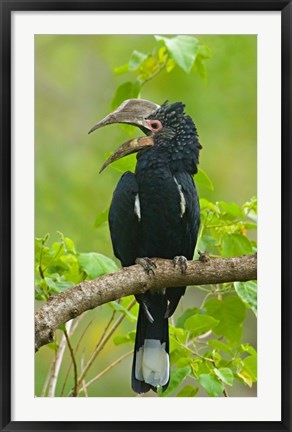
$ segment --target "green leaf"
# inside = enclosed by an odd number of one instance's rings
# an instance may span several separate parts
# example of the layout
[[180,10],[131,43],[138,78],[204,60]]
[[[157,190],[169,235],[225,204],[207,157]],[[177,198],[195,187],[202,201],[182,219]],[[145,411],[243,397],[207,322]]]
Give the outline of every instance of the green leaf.
[[129,321],[136,322],[137,320],[137,318],[128,310],[120,303],[116,302],[118,301],[113,301],[108,303],[108,306],[115,310],[124,314],[131,320]]
[[45,346],[55,351],[56,352],[58,351],[59,347],[57,343],[55,342],[51,342],[45,345]]
[[80,282],[84,279],[84,274],[81,268],[80,268],[78,260],[76,255],[68,254],[69,255],[64,255],[60,257],[60,261],[64,263],[65,264],[67,268],[63,271],[63,276],[66,280],[76,284]]
[[192,360],[190,356],[188,357],[184,357],[180,356],[176,361],[175,363],[177,368],[185,368],[183,367],[191,366],[192,362]]
[[206,209],[213,213],[218,214],[220,214],[220,211],[216,204],[213,203],[209,201],[204,198],[201,198],[200,201],[200,207],[201,211]]
[[252,386],[252,382],[253,382],[250,376],[246,371],[241,371],[243,372],[237,372],[236,375],[238,379],[246,384],[251,388]]
[[210,371],[211,365],[210,367],[210,362],[207,361],[197,357],[197,358],[194,359],[192,363],[192,371],[195,377],[198,379],[198,377],[202,374],[208,374]]
[[93,252],[83,253],[78,254],[77,258],[81,268],[87,275],[90,280],[94,279],[104,274],[110,273],[116,271],[118,268],[115,262],[111,259],[101,254]]
[[252,230],[257,229],[257,223],[254,223],[244,222],[244,226],[246,230]]
[[199,250],[203,252],[207,252],[209,254],[218,254],[217,242],[215,238],[209,235],[203,235],[199,240],[199,242],[197,246],[197,250]]
[[185,325],[186,329],[191,331],[193,337],[195,337],[204,334],[210,330],[211,330],[219,324],[219,321],[215,319],[211,316],[205,315],[201,315],[197,314],[197,315],[192,316],[186,320]]
[[113,340],[113,341],[115,345],[119,345],[127,343],[134,343],[135,341],[135,339],[136,331],[132,331],[125,335],[119,335],[114,337]]
[[123,102],[127,99],[136,98],[137,98],[139,94],[141,89],[140,85],[136,82],[135,83],[131,82],[125,82],[118,87],[112,100],[111,105],[112,110],[114,110]]
[[161,396],[165,397],[171,395],[174,391],[185,379],[191,372],[191,369],[188,365],[187,367],[181,368],[177,368],[171,371],[170,380],[169,384],[166,390],[163,393],[161,390],[157,393]]
[[234,286],[236,291],[238,295],[241,299],[254,313],[257,317],[257,283],[254,281],[250,281],[246,282],[234,282]]
[[189,356],[191,352],[172,336],[169,336],[169,346],[170,360],[170,364],[172,365],[177,363],[180,359],[184,357],[185,358]]
[[256,350],[250,345],[247,343],[243,344],[241,344],[238,348],[237,346],[237,351],[240,352],[245,352],[249,353],[249,354],[254,356],[255,355],[256,357],[257,353]]
[[74,283],[70,281],[65,281],[60,278],[58,278],[59,280],[54,279],[56,278],[45,277],[45,281],[50,289],[50,294],[59,293],[75,285],[74,284]]
[[46,301],[47,299],[47,297],[43,293],[36,289],[35,292],[35,300],[40,301]]
[[227,345],[221,341],[216,339],[211,339],[213,340],[209,340],[208,343],[209,346],[218,350],[225,352],[231,356],[232,358],[233,354],[232,349]]
[[[116,170],[116,171],[124,173],[124,172],[129,171],[133,172],[135,171],[136,163],[137,163],[136,154],[130,154],[116,161],[109,165],[109,167],[110,167]],[[110,157],[111,156],[113,152],[108,152],[110,153],[106,153],[106,159]]]
[[211,52],[211,51],[208,46],[204,45],[200,43],[199,44],[199,50],[198,55],[202,57],[204,59],[210,59],[212,57]]
[[186,329],[173,327],[172,325],[169,325],[169,332],[171,336],[175,337],[176,340],[180,341],[183,345],[185,344],[188,337],[188,333]]
[[195,397],[199,390],[199,388],[198,387],[194,387],[191,385],[186,385],[177,393],[176,397]]
[[246,211],[246,215],[247,213],[249,216],[249,212],[252,211],[253,215],[253,217],[257,215],[257,197],[252,197],[249,201],[244,204],[243,207]]
[[215,373],[220,380],[224,383],[232,387],[234,378],[232,371],[228,368],[224,367],[225,368],[218,368],[220,369],[214,368]]
[[129,64],[125,64],[120,66],[114,69],[114,73],[116,76],[119,75],[126,73],[129,71]]
[[171,58],[169,58],[166,64],[166,67],[165,68],[167,73],[169,73],[173,70],[176,65],[175,61]]
[[[129,307],[134,298],[135,297],[131,295],[129,296],[123,297],[123,298],[119,300],[119,304],[125,308],[126,309]],[[131,308],[131,313],[136,319],[137,321],[139,309],[139,304],[137,301]]]
[[53,256],[55,259],[59,256],[64,253],[65,248],[64,246],[64,242],[62,241],[57,241],[59,242],[54,242],[51,247],[51,252],[54,253]]
[[194,68],[205,81],[206,79],[206,67],[204,61],[211,58],[211,53],[210,49],[206,46],[202,44],[199,44],[199,48],[197,56],[195,62],[195,64]]
[[158,57],[159,63],[163,64],[167,58],[168,56],[167,48],[164,46],[162,46],[158,51]]
[[73,240],[67,237],[64,237],[65,247],[66,245],[67,252],[71,253],[75,255],[76,253],[75,245],[74,244]]
[[232,220],[238,218],[242,219],[243,217],[244,219],[244,213],[241,207],[236,204],[237,203],[232,202],[228,203],[223,201],[221,201],[217,203],[219,206],[226,219],[226,216],[230,219]]
[[73,282],[69,281],[59,281],[61,282],[56,282],[55,285],[58,292],[62,292],[75,285]]
[[242,324],[245,319],[246,315],[246,308],[242,301],[236,296],[229,296],[221,300],[215,298],[210,300],[206,302],[205,307],[208,314],[213,317],[219,321],[218,325],[211,330],[217,335],[225,336],[229,343],[233,345],[237,344],[240,340],[242,335]]
[[95,220],[94,227],[94,228],[98,228],[106,222],[108,221],[109,206],[107,208],[98,214]]
[[223,257],[228,257],[239,256],[253,253],[252,245],[251,244],[247,237],[241,234],[235,233],[233,234],[227,234],[224,238],[222,244],[222,249]]
[[184,326],[186,319],[198,313],[199,313],[200,309],[198,308],[187,308],[178,319],[176,323],[176,327],[179,328],[184,328]]
[[209,374],[201,374],[199,377],[199,381],[202,386],[206,391],[209,396],[214,397],[214,396],[218,396],[223,393],[224,388],[223,384],[215,377],[213,375]]
[[137,70],[140,65],[147,59],[148,55],[144,53],[134,50],[130,58],[129,63],[129,71],[133,71]]
[[170,55],[175,61],[186,73],[190,73],[195,61],[197,54],[199,50],[199,41],[194,37],[186,35],[179,35],[175,37],[170,38],[165,36],[160,36],[158,35],[154,37],[158,41],[162,41],[166,46],[168,50]]
[[257,379],[257,357],[256,355],[252,355],[247,357],[243,360],[243,368],[241,372],[245,371],[248,372],[248,373],[254,383]]
[[195,70],[198,72],[202,79],[206,80],[206,67],[202,57],[198,54],[195,61]]
[[204,170],[203,170],[199,168],[197,173],[196,173],[194,177],[196,184],[200,184],[213,191],[215,189],[211,180]]

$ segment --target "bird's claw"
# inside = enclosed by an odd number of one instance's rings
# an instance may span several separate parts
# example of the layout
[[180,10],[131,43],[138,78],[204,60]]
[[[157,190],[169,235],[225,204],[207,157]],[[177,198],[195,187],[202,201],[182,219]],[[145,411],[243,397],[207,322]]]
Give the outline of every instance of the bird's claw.
[[154,274],[154,270],[157,266],[156,265],[150,258],[146,257],[142,258],[137,258],[135,261],[135,263],[141,265],[148,275],[151,273]]
[[182,275],[184,275],[186,273],[187,265],[187,261],[186,257],[182,256],[175,256],[173,259],[173,261],[174,267],[179,266]]

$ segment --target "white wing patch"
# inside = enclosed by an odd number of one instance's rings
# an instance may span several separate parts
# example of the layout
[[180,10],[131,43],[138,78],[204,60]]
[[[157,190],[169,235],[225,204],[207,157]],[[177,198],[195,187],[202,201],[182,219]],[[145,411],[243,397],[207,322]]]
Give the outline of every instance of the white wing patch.
[[173,176],[173,178],[177,186],[180,198],[180,208],[181,212],[180,213],[180,217],[182,218],[186,210],[186,201],[184,195],[182,191],[182,187],[181,186],[178,182],[175,176]]
[[139,196],[140,195],[136,194],[135,199],[134,212],[137,216],[138,218],[139,223],[141,219],[141,212]]

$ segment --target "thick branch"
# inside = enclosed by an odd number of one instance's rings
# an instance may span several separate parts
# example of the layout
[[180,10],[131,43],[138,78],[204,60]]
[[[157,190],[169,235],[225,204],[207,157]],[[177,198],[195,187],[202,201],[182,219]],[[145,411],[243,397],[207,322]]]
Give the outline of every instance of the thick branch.
[[134,265],[90,281],[85,281],[56,296],[51,297],[35,314],[35,350],[53,340],[54,331],[62,324],[90,309],[128,295],[142,293],[150,289],[159,289],[170,286],[177,287],[188,285],[203,285],[228,282],[255,280],[257,276],[257,255],[248,255],[225,259],[209,259],[197,261],[188,261],[187,271],[183,276],[179,268],[174,268],[172,260],[156,259],[151,260],[156,264],[155,274],[147,274],[140,265]]

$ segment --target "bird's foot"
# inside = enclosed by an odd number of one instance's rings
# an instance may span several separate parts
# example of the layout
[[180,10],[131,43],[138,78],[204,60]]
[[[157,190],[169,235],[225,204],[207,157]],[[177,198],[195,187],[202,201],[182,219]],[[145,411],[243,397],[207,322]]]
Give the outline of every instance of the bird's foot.
[[154,274],[154,270],[157,266],[156,265],[150,258],[146,257],[142,258],[137,258],[135,261],[135,263],[141,265],[148,275],[151,273]]
[[173,259],[173,261],[174,267],[179,266],[181,273],[183,276],[186,272],[187,266],[187,258],[183,256],[175,256]]

